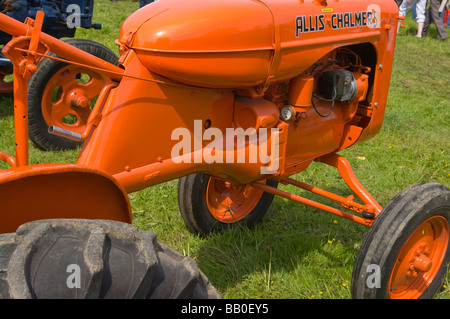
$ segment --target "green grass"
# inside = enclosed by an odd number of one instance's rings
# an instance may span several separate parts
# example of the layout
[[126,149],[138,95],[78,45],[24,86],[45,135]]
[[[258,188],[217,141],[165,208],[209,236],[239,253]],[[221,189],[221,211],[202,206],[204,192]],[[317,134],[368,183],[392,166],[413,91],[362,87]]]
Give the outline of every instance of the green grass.
[[[281,198],[276,198],[262,223],[252,230],[238,228],[205,238],[192,235],[186,228],[178,211],[176,189],[177,181],[171,181],[129,195],[133,210],[134,224],[142,229],[155,232],[160,240],[196,260],[200,267],[224,298],[321,298],[344,299],[350,298],[351,275],[354,261],[367,229],[363,226]],[[421,182],[437,182],[450,186],[450,163],[448,150],[450,145],[450,96],[449,92],[450,68],[450,43],[435,40],[436,33],[433,25],[426,39],[415,39],[415,23],[408,17],[398,37],[393,71],[385,119],[382,129],[374,138],[342,152],[349,160],[362,183],[383,206],[397,193],[410,184]],[[98,0],[95,4],[94,22],[103,24],[103,30],[77,30],[77,37],[89,38],[106,45],[117,52],[117,48],[113,41],[117,38],[121,22],[132,12],[138,8],[138,2]],[[312,164],[306,171],[298,174],[295,178],[343,195],[349,195],[349,191],[334,169],[320,164]],[[0,149],[12,155],[14,151],[12,104],[11,99],[0,99]],[[76,160],[77,152],[42,152],[30,144],[31,163],[57,162],[72,162]],[[435,298],[450,298],[448,278],[445,286]],[[281,186],[285,190],[301,194],[297,189]]]

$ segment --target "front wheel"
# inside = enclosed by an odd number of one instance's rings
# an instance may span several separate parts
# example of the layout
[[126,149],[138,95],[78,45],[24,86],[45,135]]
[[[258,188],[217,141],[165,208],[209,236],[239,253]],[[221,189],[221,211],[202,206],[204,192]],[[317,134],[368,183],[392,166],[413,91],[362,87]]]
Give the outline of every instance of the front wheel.
[[434,183],[412,185],[402,191],[389,202],[371,227],[364,240],[356,260],[352,277],[352,297],[357,298],[406,299],[432,298],[440,287],[447,271],[447,265],[450,260],[449,244],[450,214],[450,190],[445,186]]
[[[179,179],[178,188],[178,202],[181,215],[187,226],[192,232],[201,234],[206,236],[215,231],[221,231],[227,228],[239,225],[244,225],[251,227],[260,222],[267,211],[274,197],[274,195],[250,187],[233,185],[227,182],[205,174],[199,173],[186,176]],[[277,187],[277,183],[273,181],[265,181],[266,184],[273,187]]]

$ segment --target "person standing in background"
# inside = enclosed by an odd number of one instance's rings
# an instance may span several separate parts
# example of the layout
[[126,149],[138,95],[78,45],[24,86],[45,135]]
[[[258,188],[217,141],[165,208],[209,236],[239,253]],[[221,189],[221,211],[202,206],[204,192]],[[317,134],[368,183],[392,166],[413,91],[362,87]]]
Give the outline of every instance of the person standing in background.
[[[416,37],[421,38],[423,33],[424,24],[426,20],[425,12],[426,10],[427,0],[403,0],[400,6],[399,7],[399,17],[404,17],[411,11],[415,4],[416,8],[416,21],[418,25],[418,30],[416,36]],[[401,24],[401,22],[398,23]]]
[[444,23],[441,17],[441,15],[439,11],[441,6],[441,0],[430,0],[430,4],[428,9],[426,12],[426,19],[423,27],[423,31],[422,36],[425,36],[428,29],[431,23],[434,22],[436,26],[437,30],[438,39],[441,40],[447,40],[448,36],[448,35],[445,29]]

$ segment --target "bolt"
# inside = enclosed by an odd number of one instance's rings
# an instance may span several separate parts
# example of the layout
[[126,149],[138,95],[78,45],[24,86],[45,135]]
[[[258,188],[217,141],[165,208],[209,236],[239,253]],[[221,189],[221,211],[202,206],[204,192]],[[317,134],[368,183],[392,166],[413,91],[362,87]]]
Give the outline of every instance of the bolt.
[[419,271],[426,272],[430,270],[432,266],[432,263],[430,259],[424,255],[419,255],[421,256],[416,257],[413,265],[411,264],[411,266]]
[[89,99],[83,96],[82,96],[78,98],[76,104],[79,107],[84,108],[88,106],[89,106]]
[[28,64],[27,67],[29,71],[33,73],[37,70],[37,66],[34,64]]

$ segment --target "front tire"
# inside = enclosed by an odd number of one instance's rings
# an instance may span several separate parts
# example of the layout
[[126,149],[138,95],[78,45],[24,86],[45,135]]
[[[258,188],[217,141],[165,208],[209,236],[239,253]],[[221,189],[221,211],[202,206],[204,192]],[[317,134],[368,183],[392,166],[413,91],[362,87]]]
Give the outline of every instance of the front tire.
[[411,185],[395,196],[385,207],[369,230],[362,244],[356,260],[352,277],[352,294],[353,298],[405,299],[432,298],[440,287],[447,270],[447,266],[450,260],[449,244],[450,214],[450,190],[445,186],[433,183]]
[[[252,227],[261,221],[273,201],[274,195],[250,187],[242,186],[235,186],[211,176],[201,173],[196,173],[180,178],[178,184],[178,204],[181,215],[187,226],[191,232],[200,234],[207,236],[214,232],[219,232],[232,227],[245,225],[248,227]],[[273,187],[277,187],[277,182],[273,181],[265,181],[266,184]]]

